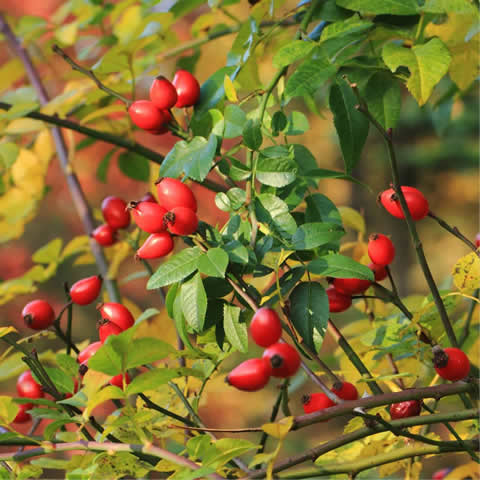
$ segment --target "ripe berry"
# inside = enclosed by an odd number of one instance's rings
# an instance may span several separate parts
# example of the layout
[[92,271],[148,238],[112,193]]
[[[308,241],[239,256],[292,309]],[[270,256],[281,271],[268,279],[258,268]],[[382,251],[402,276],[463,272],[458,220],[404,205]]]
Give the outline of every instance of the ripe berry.
[[390,415],[393,420],[398,419],[406,418],[419,415],[421,411],[421,401],[417,400],[410,400],[392,404],[390,407]]
[[113,245],[116,241],[116,231],[110,225],[106,224],[102,224],[94,230],[90,235],[96,240],[99,245],[104,246],[109,246]]
[[382,234],[373,234],[369,237],[368,250],[368,254],[371,260],[376,264],[382,266],[389,265],[393,260],[395,256],[395,248],[391,240],[386,236]]
[[262,347],[268,347],[275,343],[280,339],[282,332],[282,328],[280,320],[274,309],[263,307],[258,309],[254,315],[250,324],[249,330],[253,340],[258,345]]
[[332,387],[331,391],[336,395],[343,400],[358,400],[358,392],[355,386],[348,382],[343,382],[341,383],[337,383]]
[[172,117],[171,113],[167,110],[161,110],[161,112],[163,116],[163,121],[162,125],[155,129],[150,130],[146,130],[151,134],[158,135],[166,133],[169,131],[168,124],[172,121]]
[[475,244],[477,248],[480,247],[480,233],[477,233],[475,241]]
[[336,290],[341,293],[345,295],[351,295],[361,293],[363,293],[372,283],[368,280],[353,278],[334,278],[333,284]]
[[328,297],[329,305],[329,311],[337,313],[342,312],[346,310],[351,306],[352,302],[351,296],[342,294],[343,293],[338,292],[334,286],[331,286],[325,290]]
[[41,385],[35,381],[30,370],[27,370],[18,377],[16,386],[17,392],[20,397],[26,397],[34,399],[43,397],[44,393]]
[[73,381],[74,382],[73,391],[70,392],[65,394],[65,398],[71,398],[73,395],[74,394],[78,392],[78,388],[79,386],[78,382],[76,378],[74,378]]
[[432,476],[432,480],[443,480],[452,470],[452,468],[442,468],[444,469],[437,470]]
[[149,202],[130,202],[129,207],[128,207],[132,212],[134,220],[139,228],[149,233],[157,233],[166,230],[166,224],[164,220],[164,217],[167,212],[165,208],[157,203]]
[[289,377],[295,374],[300,366],[301,360],[297,351],[294,347],[287,343],[275,343],[266,349],[263,354],[263,358],[269,359],[272,367],[272,375],[276,377],[285,378]]
[[185,70],[178,70],[176,73],[172,82],[176,89],[178,97],[175,107],[181,108],[195,105],[198,101],[200,96],[200,85],[194,76],[189,72]]
[[336,405],[325,393],[322,392],[318,393],[313,393],[309,395],[304,396],[302,400],[303,400],[303,405],[304,413],[307,414],[322,410]]
[[468,357],[461,349],[450,347],[443,349],[437,346],[433,348],[434,357],[433,361],[436,372],[443,378],[447,380],[454,381],[461,380],[467,376],[470,370],[470,363]]
[[16,416],[13,421],[13,423],[25,423],[31,420],[32,419],[31,415],[26,412],[26,411],[31,409],[34,405],[30,403],[26,404],[22,404],[18,405],[19,409],[19,410]]
[[[119,387],[117,388],[123,389],[123,376],[122,374],[118,374],[110,379],[109,383],[114,386]],[[125,373],[125,382],[127,386],[129,384],[131,380],[129,375],[127,374],[129,373]]]
[[[429,206],[428,202],[421,191],[413,187],[406,186],[402,186],[401,189],[404,195],[408,208],[413,220],[420,220],[428,214],[429,210]],[[388,212],[395,217],[403,219],[405,217],[402,211],[399,199],[393,188],[391,188],[381,193],[379,197],[381,203]]]
[[176,207],[185,207],[197,212],[197,203],[194,194],[188,186],[179,180],[174,178],[164,177],[156,182],[157,193],[160,204],[168,210],[170,210]]
[[173,249],[174,245],[173,240],[169,232],[161,232],[152,234],[146,239],[142,246],[138,249],[136,253],[136,257],[144,259],[153,259],[162,257],[170,253]]
[[181,235],[189,235],[195,232],[198,226],[198,218],[195,212],[189,208],[181,207],[175,207],[166,213],[165,218],[169,230],[172,234]]
[[378,265],[372,262],[367,266],[374,272],[375,280],[377,282],[379,282],[385,279],[388,275],[386,268],[382,265]]
[[102,319],[107,320],[114,323],[121,328],[122,331],[127,329],[134,325],[134,318],[130,311],[123,305],[119,303],[113,302],[109,302],[101,305],[97,308],[100,314]]
[[100,275],[96,275],[82,279],[73,284],[70,290],[70,296],[73,303],[80,305],[86,305],[92,303],[98,296],[100,292],[102,284],[102,278]]
[[101,325],[98,330],[100,341],[103,344],[107,338],[111,335],[117,335],[123,332],[124,330],[116,324],[110,321],[106,321],[105,323],[101,324]]
[[226,377],[226,382],[230,385],[235,387],[240,390],[249,391],[256,391],[261,389],[268,383],[272,370],[270,363],[266,358],[253,358],[243,362],[233,369]]
[[81,364],[87,364],[89,359],[93,356],[102,345],[102,342],[98,341],[93,343],[89,345],[78,354],[77,358],[77,362]]
[[103,201],[101,207],[102,213],[105,220],[114,230],[125,228],[129,227],[130,221],[130,213],[126,210],[127,206],[126,202],[122,199],[118,197],[112,196],[107,196]]
[[55,319],[55,314],[50,304],[44,300],[35,300],[26,304],[22,311],[22,315],[27,326],[32,329],[39,330],[45,329],[52,325]]
[[170,109],[174,107],[176,103],[178,98],[177,91],[175,87],[169,80],[162,76],[158,76],[152,83],[150,90],[150,99],[157,108],[161,110],[166,110]]
[[133,123],[140,128],[147,130],[154,130],[160,128],[165,122],[164,114],[150,101],[146,100],[137,100],[130,105],[128,112]]

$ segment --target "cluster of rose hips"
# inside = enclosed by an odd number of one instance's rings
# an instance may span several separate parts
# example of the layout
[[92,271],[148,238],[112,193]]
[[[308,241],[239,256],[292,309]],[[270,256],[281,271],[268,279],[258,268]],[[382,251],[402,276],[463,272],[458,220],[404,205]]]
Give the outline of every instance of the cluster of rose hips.
[[128,108],[128,112],[132,121],[136,126],[153,134],[162,134],[168,131],[168,125],[172,119],[172,115],[170,109],[174,107],[181,108],[193,106],[198,102],[200,95],[200,85],[194,76],[186,70],[179,70],[176,73],[172,82],[162,76],[157,77],[153,82],[150,89],[150,100],[138,100],[133,102]]
[[197,203],[195,196],[189,187],[177,179],[165,177],[156,182],[158,202],[152,194],[148,193],[138,201],[133,201],[128,204],[122,199],[118,197],[110,196],[103,200],[101,210],[106,223],[97,228],[92,234],[96,241],[103,246],[112,245],[116,240],[116,231],[121,228],[127,228],[130,223],[130,210],[139,229],[151,234],[136,252],[136,257],[144,259],[155,259],[168,255],[173,249],[174,245],[172,235],[189,235],[195,232],[198,226]]
[[252,319],[249,329],[251,337],[257,345],[265,348],[262,358],[254,358],[244,361],[231,371],[226,378],[228,384],[244,391],[257,391],[266,386],[271,376],[282,378],[292,377],[299,369],[301,362],[299,354],[295,348],[288,343],[280,342],[282,327],[280,319],[273,309],[264,306],[256,311]]

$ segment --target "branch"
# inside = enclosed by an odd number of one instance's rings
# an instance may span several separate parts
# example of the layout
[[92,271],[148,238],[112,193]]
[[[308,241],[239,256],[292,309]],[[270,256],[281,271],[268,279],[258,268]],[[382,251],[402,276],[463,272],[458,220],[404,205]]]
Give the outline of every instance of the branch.
[[441,227],[446,230],[466,244],[469,248],[476,252],[477,248],[473,242],[472,242],[460,232],[456,226],[451,226],[446,222],[433,213],[434,212],[429,211],[428,216],[437,221]]
[[[55,127],[52,130],[52,134],[55,144],[60,165],[65,176],[75,208],[83,224],[85,232],[89,234],[95,229],[95,225],[93,217],[85,195],[78,180],[77,176],[73,173],[69,163],[67,147],[63,136],[59,128]],[[2,14],[0,14],[0,30],[4,35],[8,44],[20,59],[23,64],[30,81],[36,92],[40,102],[43,106],[49,102],[49,97],[38,73],[28,53],[16,37],[8,24],[5,20]],[[104,280],[109,296],[112,301],[120,301],[120,296],[115,281],[108,277],[108,265],[102,249],[98,243],[92,238],[90,238],[90,247],[95,259],[98,269]]]

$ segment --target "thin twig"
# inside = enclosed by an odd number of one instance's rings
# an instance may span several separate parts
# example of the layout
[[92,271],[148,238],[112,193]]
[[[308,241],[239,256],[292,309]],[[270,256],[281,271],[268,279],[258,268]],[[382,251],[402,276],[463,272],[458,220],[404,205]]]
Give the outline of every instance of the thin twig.
[[428,216],[438,222],[440,226],[446,230],[466,244],[469,248],[476,252],[477,248],[475,244],[468,239],[467,237],[462,234],[456,226],[451,226],[445,221],[436,215],[431,211],[429,211]]

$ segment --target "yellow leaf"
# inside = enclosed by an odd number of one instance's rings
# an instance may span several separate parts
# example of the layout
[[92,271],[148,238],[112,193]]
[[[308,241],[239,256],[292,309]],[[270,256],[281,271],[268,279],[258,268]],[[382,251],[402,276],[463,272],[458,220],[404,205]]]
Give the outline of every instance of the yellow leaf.
[[13,402],[13,398],[10,396],[0,396],[0,422],[5,425],[11,424],[20,409],[17,404]]
[[60,261],[62,261],[69,256],[76,255],[80,253],[86,253],[90,252],[90,238],[86,235],[82,235],[73,238],[64,248],[62,252],[60,257]]
[[113,32],[119,39],[121,44],[126,44],[132,39],[136,29],[140,24],[142,20],[142,8],[138,5],[134,5],[127,8],[116,23],[115,22],[113,28]]
[[460,90],[466,90],[473,82],[477,78],[479,69],[479,55],[478,57],[480,35],[476,34],[469,42],[450,46],[448,47],[452,57],[452,61],[449,68],[449,73],[452,80],[456,83]]
[[87,265],[94,264],[95,262],[95,258],[91,252],[88,252],[76,258],[73,264],[76,265]]
[[293,425],[294,419],[293,415],[282,419],[278,422],[274,423],[269,423],[262,425],[262,430],[269,435],[280,440],[284,439],[292,427]]
[[228,75],[225,75],[224,80],[224,88],[227,99],[231,102],[236,103],[238,102],[238,97],[233,83],[231,79]]
[[45,129],[40,132],[35,141],[33,148],[35,155],[40,159],[42,164],[46,166],[49,162],[55,152],[53,142],[50,131],[47,129]]
[[11,135],[28,133],[41,130],[44,126],[43,122],[27,118],[17,118],[10,122],[7,127],[4,131],[5,134],[13,134]]
[[25,71],[22,64],[17,58],[11,60],[4,63],[0,68],[0,92],[1,92],[11,87],[15,82],[19,80],[25,75]]
[[405,466],[404,462],[400,461],[396,462],[394,462],[385,464],[380,466],[378,469],[378,473],[381,479],[385,477],[390,476],[397,471],[401,469]]
[[472,461],[466,464],[453,469],[447,476],[445,476],[443,480],[455,480],[471,478],[471,480],[480,480],[480,473],[479,469],[478,464]]
[[480,259],[477,253],[473,252],[459,259],[452,269],[453,281],[456,287],[463,293],[470,293],[477,289],[480,284]]
[[353,208],[345,206],[340,206],[342,207],[338,207],[342,220],[342,222],[345,228],[352,228],[357,231],[363,234],[366,230],[365,221],[361,214]]
[[108,272],[108,277],[113,279],[117,277],[119,269],[121,265],[125,260],[133,255],[132,250],[130,246],[126,241],[116,243],[112,248],[111,251],[113,255],[110,259],[110,264]]
[[114,399],[120,399],[125,397],[124,392],[116,386],[109,385],[93,395],[88,396],[89,399],[86,407],[83,413],[83,419],[89,419],[91,413],[94,408],[99,405],[109,400]]
[[126,110],[125,106],[121,105],[109,105],[109,106],[95,110],[91,113],[85,116],[80,122],[80,124],[85,124],[91,121],[100,117],[103,117],[111,113],[120,112],[125,112]]
[[55,36],[59,42],[66,46],[69,46],[74,44],[76,40],[78,31],[78,23],[75,21],[68,24],[64,25],[60,27],[55,30]]

